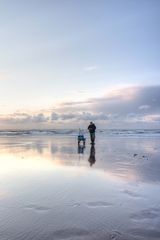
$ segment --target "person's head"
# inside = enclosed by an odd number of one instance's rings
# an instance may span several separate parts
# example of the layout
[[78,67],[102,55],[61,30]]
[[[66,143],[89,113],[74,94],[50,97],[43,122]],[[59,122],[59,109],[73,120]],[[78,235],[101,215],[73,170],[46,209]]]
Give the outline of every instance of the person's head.
[[92,120],[90,123],[91,124],[93,124]]

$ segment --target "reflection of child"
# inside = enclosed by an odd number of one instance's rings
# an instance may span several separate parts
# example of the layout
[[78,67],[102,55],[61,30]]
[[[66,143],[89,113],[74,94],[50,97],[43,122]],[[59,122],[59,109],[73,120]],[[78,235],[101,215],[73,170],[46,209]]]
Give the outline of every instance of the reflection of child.
[[84,152],[85,146],[84,145],[80,145],[79,143],[78,148],[78,154],[83,154]]
[[79,129],[78,142],[79,145],[82,140],[83,144],[84,146],[85,144],[85,142],[86,138],[84,137],[83,130]]
[[90,155],[88,161],[90,162],[90,166],[93,166],[91,165],[95,164],[96,161],[95,156],[95,149],[94,145],[91,145],[90,151]]

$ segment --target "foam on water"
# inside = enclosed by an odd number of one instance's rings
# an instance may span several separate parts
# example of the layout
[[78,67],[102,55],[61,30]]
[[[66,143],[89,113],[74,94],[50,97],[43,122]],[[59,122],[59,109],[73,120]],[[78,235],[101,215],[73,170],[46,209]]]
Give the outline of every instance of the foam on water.
[[[50,130],[1,130],[0,132],[0,136],[21,136],[26,136],[31,135],[29,136],[44,135],[67,135],[74,136],[78,135],[78,130],[76,129],[54,129]],[[151,136],[159,137],[160,135],[160,129],[100,129],[95,132],[103,136],[126,136],[124,137],[131,136],[143,136],[143,137],[147,136],[147,137]],[[89,132],[87,130],[83,130],[83,133],[86,134]]]

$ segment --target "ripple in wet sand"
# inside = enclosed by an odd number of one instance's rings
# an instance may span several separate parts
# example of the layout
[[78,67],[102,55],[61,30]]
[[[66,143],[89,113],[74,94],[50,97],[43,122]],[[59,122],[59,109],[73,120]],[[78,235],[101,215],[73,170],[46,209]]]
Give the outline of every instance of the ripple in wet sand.
[[134,220],[141,220],[150,219],[154,219],[160,217],[160,214],[156,212],[158,211],[157,210],[153,208],[149,208],[151,209],[146,209],[139,212],[131,215],[131,218]]
[[130,233],[134,235],[134,236],[147,237],[147,239],[160,239],[160,231],[155,230],[151,229],[142,229],[134,228],[136,229],[132,229],[131,228]]
[[78,236],[79,237],[86,237],[84,236],[89,235],[89,231],[85,230],[87,229],[74,228],[71,228],[67,229],[61,229],[53,232],[53,234],[54,238],[58,240],[59,239],[64,239],[73,238]]

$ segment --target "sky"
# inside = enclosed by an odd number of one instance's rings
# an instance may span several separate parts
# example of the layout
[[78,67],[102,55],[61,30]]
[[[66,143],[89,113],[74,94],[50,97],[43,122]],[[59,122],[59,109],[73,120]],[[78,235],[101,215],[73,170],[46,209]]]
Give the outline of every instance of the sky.
[[0,129],[65,128],[71,128],[86,127],[90,121],[94,121],[99,128],[160,128],[160,28],[160,2],[156,0],[67,0],[0,0]]

